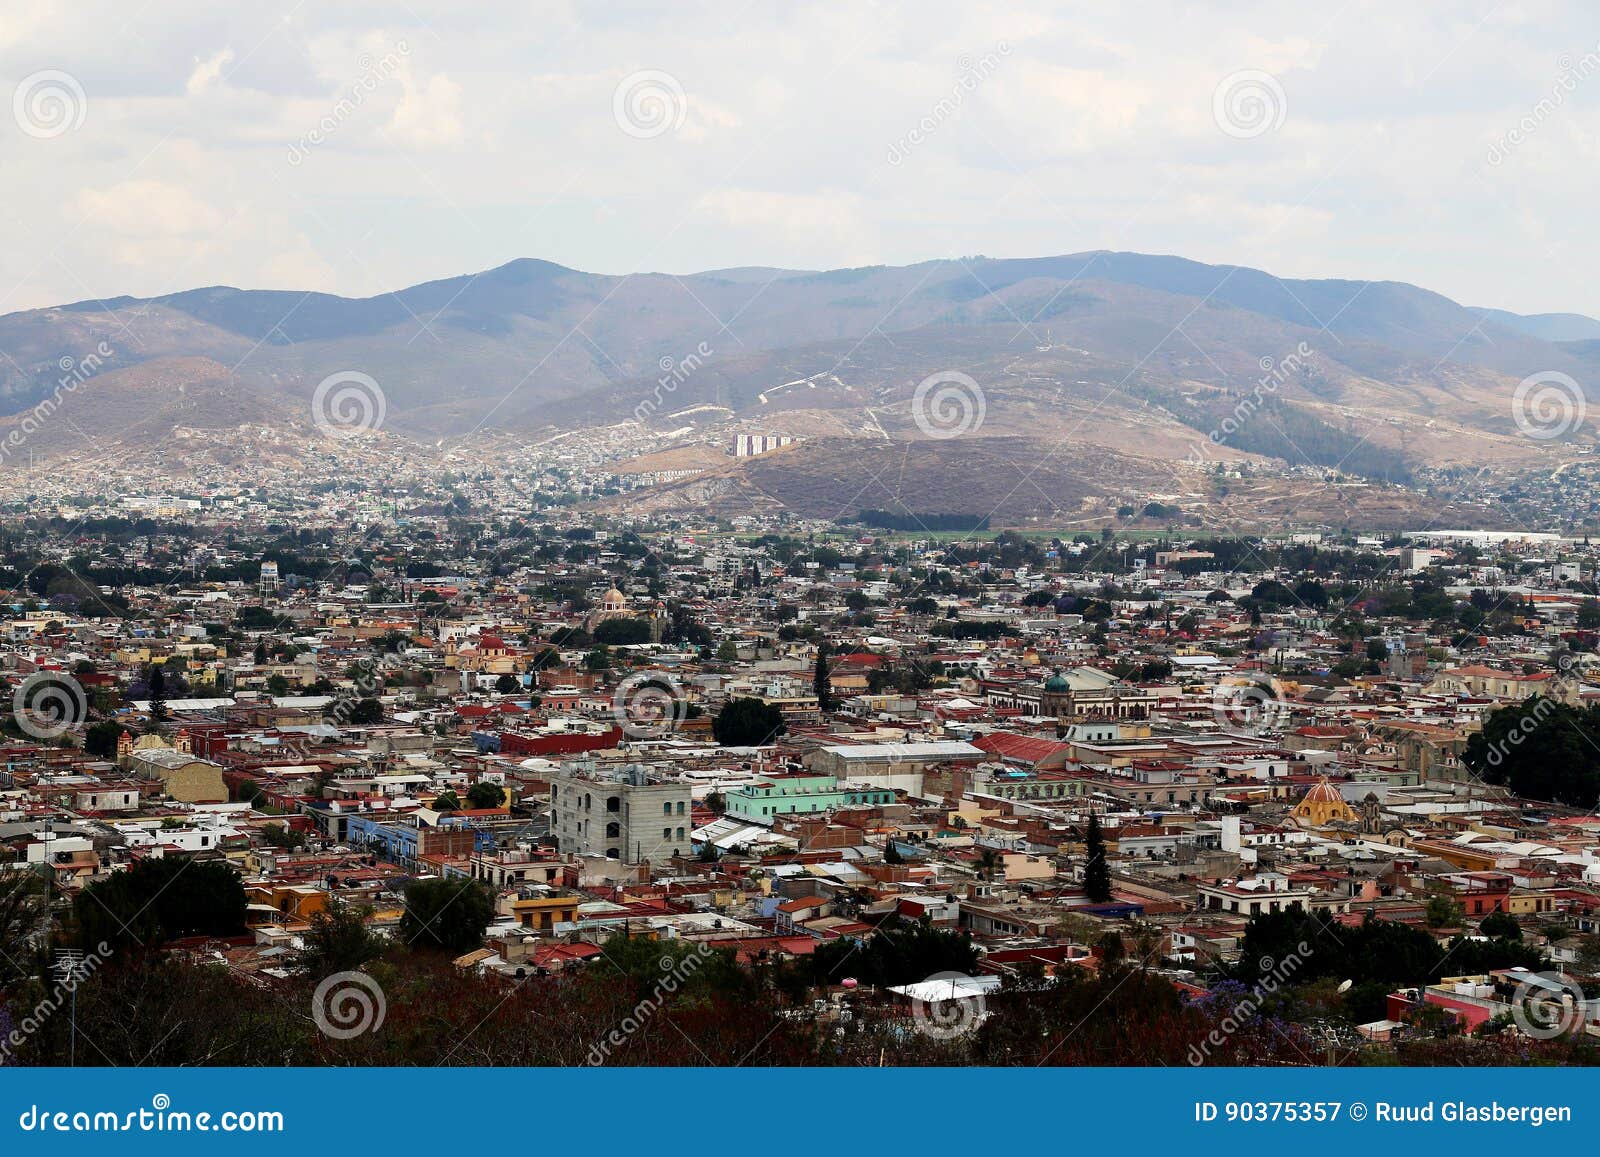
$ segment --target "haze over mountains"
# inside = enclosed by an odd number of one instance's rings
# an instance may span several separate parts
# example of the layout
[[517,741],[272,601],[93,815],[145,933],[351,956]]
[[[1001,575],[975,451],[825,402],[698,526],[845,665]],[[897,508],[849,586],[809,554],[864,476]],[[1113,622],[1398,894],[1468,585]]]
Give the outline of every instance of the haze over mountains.
[[[816,272],[748,268],[693,274],[591,275],[532,258],[371,298],[213,287],[152,298],[91,301],[0,316],[0,411],[21,414],[56,391],[67,358],[79,363],[103,342],[112,352],[70,404],[73,433],[114,442],[245,426],[310,430],[310,400],[318,381],[344,370],[371,375],[384,391],[386,435],[430,443],[488,432],[524,437],[639,420],[659,432],[714,427],[806,436],[818,455],[841,439],[865,455],[928,439],[911,412],[916,384],[931,373],[959,370],[979,386],[983,423],[935,452],[975,454],[984,438],[1033,444],[1165,464],[1257,457],[1401,482],[1427,466],[1530,463],[1574,446],[1519,435],[1509,404],[1518,381],[1534,373],[1557,371],[1584,383],[1600,379],[1600,321],[1573,314],[1527,316],[1463,305],[1407,283],[1280,279],[1259,270],[1103,251],[1034,259],[967,259]],[[72,453],[82,441],[40,435],[38,452]],[[1212,439],[1248,398],[1251,419]]]

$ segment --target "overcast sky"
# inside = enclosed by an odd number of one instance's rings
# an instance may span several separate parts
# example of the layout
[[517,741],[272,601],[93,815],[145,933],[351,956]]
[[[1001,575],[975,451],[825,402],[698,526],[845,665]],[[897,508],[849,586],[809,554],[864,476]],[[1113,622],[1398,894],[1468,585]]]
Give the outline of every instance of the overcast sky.
[[217,4],[217,0],[9,0],[0,11],[0,95],[11,95],[11,116],[0,113],[0,312],[116,294],[148,295],[215,283],[367,295],[533,255],[594,272],[693,271],[743,265],[825,268],[963,255],[1028,256],[1114,248],[1257,266],[1284,276],[1411,280],[1473,305],[1600,314],[1600,231],[1593,227],[1600,124],[1600,5],[1589,3],[1188,3],[934,2],[586,4],[520,0]]

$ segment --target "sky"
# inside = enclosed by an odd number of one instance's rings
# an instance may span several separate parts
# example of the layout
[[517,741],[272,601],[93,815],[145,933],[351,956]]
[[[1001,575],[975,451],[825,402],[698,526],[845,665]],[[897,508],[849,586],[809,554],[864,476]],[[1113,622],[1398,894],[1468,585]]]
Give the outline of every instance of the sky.
[[1409,280],[1475,306],[1600,314],[1600,231],[1591,227],[1600,155],[1600,7],[1592,3],[1178,3],[942,2],[588,4],[525,0],[217,4],[215,0],[13,0],[0,11],[0,144],[0,313],[90,298],[146,296],[213,284],[371,295],[533,256],[601,274],[769,266],[817,269],[976,255],[1013,258],[1114,248],[1265,268],[1279,276]]

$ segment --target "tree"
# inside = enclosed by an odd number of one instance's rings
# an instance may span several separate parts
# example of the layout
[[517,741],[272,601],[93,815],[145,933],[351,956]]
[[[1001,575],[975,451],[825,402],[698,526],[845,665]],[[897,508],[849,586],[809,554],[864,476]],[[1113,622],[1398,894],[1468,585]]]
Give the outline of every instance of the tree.
[[264,841],[273,847],[285,850],[295,851],[305,847],[309,838],[305,832],[291,828],[281,822],[262,826],[260,833]]
[[864,984],[883,986],[920,982],[937,973],[971,974],[977,966],[978,952],[967,934],[935,929],[925,921],[881,925],[876,933],[864,943],[849,937],[842,937],[819,945],[810,959],[814,984],[836,984],[847,977],[854,977]]
[[328,908],[313,915],[310,928],[303,936],[303,947],[297,959],[298,964],[311,976],[319,979],[335,973],[353,971],[382,954],[388,942],[368,926],[371,908],[334,901]]
[[90,884],[74,901],[74,911],[84,945],[92,946],[102,941],[117,945],[139,944],[153,946],[188,935],[231,936],[245,931],[246,896],[238,873],[227,863],[174,857],[145,860]]
[[1592,810],[1600,800],[1600,707],[1575,708],[1550,698],[1535,695],[1521,703],[1490,712],[1480,731],[1470,736],[1461,761],[1490,784],[1506,784],[1517,795]]
[[31,975],[32,963],[44,948],[49,928],[48,906],[48,888],[44,877],[26,871],[10,871],[0,874],[0,990],[6,990]]
[[467,802],[470,808],[479,810],[500,808],[506,800],[506,792],[500,785],[486,781],[481,781],[472,785],[467,794]]
[[650,625],[646,620],[626,617],[619,617],[604,620],[596,625],[593,632],[593,638],[597,644],[612,645],[636,645],[650,642]]
[[977,862],[980,873],[985,880],[992,880],[996,871],[1003,866],[1003,861],[1000,855],[992,848],[983,848],[978,856]]
[[831,685],[829,662],[831,651],[828,641],[824,640],[818,644],[813,681],[814,689],[818,702],[819,711],[826,714],[832,711],[834,706]]
[[399,927],[401,939],[412,947],[438,949],[458,955],[480,946],[484,931],[494,916],[493,898],[486,887],[468,878],[420,880],[411,884],[405,891],[405,908]]
[[504,695],[514,693],[522,688],[521,681],[515,676],[508,673],[499,676],[495,681],[494,688],[497,693]]
[[113,721],[102,721],[89,726],[85,731],[84,748],[86,754],[103,759],[109,759],[115,757],[120,737],[126,729],[120,724]]
[[433,802],[434,810],[442,812],[447,811],[459,811],[462,807],[461,802],[456,792],[451,789],[447,789],[437,794]]
[[286,677],[280,673],[274,673],[266,680],[266,688],[269,694],[275,698],[279,698],[289,695],[290,685]]
[[768,745],[787,730],[779,707],[754,698],[734,698],[729,700],[713,720],[713,736],[720,745],[735,747]]
[[376,698],[368,697],[359,700],[351,711],[349,718],[350,722],[355,725],[369,725],[382,722],[384,715],[381,701]]
[[1111,878],[1107,861],[1105,843],[1097,815],[1091,813],[1085,835],[1087,858],[1083,882],[1085,893],[1090,900],[1096,903],[1105,903],[1113,898]]
[[1522,938],[1521,928],[1517,920],[1506,912],[1494,911],[1480,921],[1479,930],[1481,934],[1491,937],[1518,940]]
[[166,677],[160,664],[152,666],[148,681],[150,707],[149,712],[151,719],[159,723],[167,719],[166,694]]
[[1127,957],[1126,949],[1121,934],[1114,929],[1105,932],[1096,943],[1095,947],[1096,951],[1106,966],[1113,966],[1123,961]]

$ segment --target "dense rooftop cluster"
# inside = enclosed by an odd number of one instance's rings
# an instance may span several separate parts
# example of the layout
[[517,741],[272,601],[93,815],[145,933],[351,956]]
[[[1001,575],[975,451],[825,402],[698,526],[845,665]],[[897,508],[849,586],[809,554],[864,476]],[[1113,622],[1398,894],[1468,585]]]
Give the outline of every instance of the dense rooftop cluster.
[[[291,522],[254,499],[9,523],[0,538],[5,674],[12,692],[0,793],[0,926],[6,1062],[136,1063],[143,1048],[165,1063],[398,1062],[737,1063],[743,1050],[775,1064],[974,1060],[990,1063],[1301,1063],[1400,1054],[1413,1061],[1586,1060],[1600,1027],[1600,689],[1594,552],[1585,541],[1517,534],[1307,535],[1255,538],[955,536],[774,519],[633,521],[558,510],[480,516],[472,502],[339,491]],[[333,978],[365,987],[380,1013],[346,1035],[307,1008]],[[87,955],[75,1020],[38,1010]],[[208,1030],[167,1034],[183,1000],[205,1003]]]

